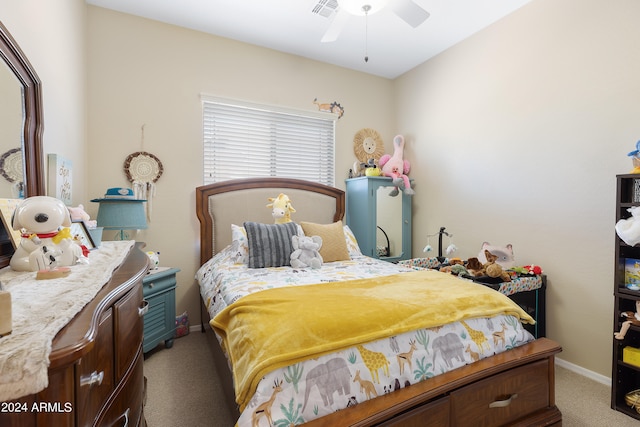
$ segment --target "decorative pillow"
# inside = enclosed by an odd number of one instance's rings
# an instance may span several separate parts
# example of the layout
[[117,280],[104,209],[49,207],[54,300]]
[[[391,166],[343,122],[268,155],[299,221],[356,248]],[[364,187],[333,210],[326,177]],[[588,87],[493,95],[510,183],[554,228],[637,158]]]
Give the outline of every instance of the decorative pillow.
[[236,254],[236,258],[235,263],[247,264],[248,260],[248,241],[246,231],[244,227],[233,224],[231,225],[232,235],[232,246]]
[[348,225],[344,225],[343,230],[344,228],[344,233],[347,247],[349,254],[351,258],[362,255],[362,253],[357,242],[357,240],[351,229],[350,229]]
[[348,250],[342,220],[331,224],[320,224],[305,222],[300,223],[306,236],[321,236],[323,244],[319,252],[322,257],[324,262],[329,262],[346,260],[350,260],[351,258]]
[[286,266],[290,266],[290,256],[293,251],[292,241],[292,237],[297,234],[298,228],[297,224],[293,222],[282,224],[264,224],[252,222],[246,222],[243,224],[247,234],[248,244],[248,268],[254,268],[275,267]]

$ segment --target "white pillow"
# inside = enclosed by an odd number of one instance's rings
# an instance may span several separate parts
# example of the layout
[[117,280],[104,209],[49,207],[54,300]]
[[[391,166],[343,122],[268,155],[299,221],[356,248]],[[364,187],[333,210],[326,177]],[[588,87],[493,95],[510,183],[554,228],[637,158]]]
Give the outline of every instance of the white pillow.
[[240,264],[247,264],[248,260],[248,240],[245,228],[234,224],[231,225],[232,235],[232,240],[231,247],[235,253],[236,258],[235,263]]
[[347,224],[343,226],[347,247],[348,251],[351,258],[363,255],[360,249],[355,236]]

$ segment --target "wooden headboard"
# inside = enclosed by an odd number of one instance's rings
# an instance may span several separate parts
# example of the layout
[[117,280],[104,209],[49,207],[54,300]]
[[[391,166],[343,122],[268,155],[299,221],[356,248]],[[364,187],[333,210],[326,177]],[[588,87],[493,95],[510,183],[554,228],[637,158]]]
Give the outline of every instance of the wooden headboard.
[[200,264],[204,264],[216,253],[231,243],[231,224],[242,225],[245,220],[266,223],[274,223],[270,208],[266,207],[269,197],[276,197],[280,192],[288,195],[296,212],[292,214],[292,221],[304,221],[320,223],[330,223],[343,219],[345,211],[345,193],[340,189],[309,181],[295,179],[268,177],[230,180],[196,188],[196,211],[200,224]]

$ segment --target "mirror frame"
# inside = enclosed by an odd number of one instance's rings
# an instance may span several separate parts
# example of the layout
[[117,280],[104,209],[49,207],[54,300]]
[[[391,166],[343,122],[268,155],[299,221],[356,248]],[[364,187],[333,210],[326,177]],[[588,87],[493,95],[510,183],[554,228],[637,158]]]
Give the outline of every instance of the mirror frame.
[[25,196],[45,195],[43,165],[44,165],[42,145],[43,123],[42,92],[41,82],[35,71],[26,57],[4,25],[0,21],[0,56],[15,75],[23,87],[24,115],[23,144],[22,148],[24,160],[24,172],[26,180],[25,191]]
[[[22,146],[24,174],[26,181],[24,189],[26,197],[46,194],[44,179],[44,162],[42,142],[43,128],[42,88],[40,80],[32,66],[18,45],[2,22],[0,22],[0,57],[7,65],[22,85],[23,89],[23,111],[24,117]],[[13,253],[13,244],[4,229],[3,233],[6,237],[0,238],[0,267],[8,266]]]

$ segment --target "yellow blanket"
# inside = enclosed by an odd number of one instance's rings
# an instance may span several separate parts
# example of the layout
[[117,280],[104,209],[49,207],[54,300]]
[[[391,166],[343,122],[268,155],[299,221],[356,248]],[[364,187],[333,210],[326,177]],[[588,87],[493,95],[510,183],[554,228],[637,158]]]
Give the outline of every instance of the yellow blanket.
[[452,275],[430,270],[425,270],[381,277],[294,287],[273,288],[243,297],[219,313],[210,323],[220,336],[232,362],[237,404],[244,409],[262,377],[272,370],[358,344],[422,328],[428,328],[474,317],[489,317],[499,314],[511,314],[532,325],[534,320],[506,296],[485,286],[456,278]]

